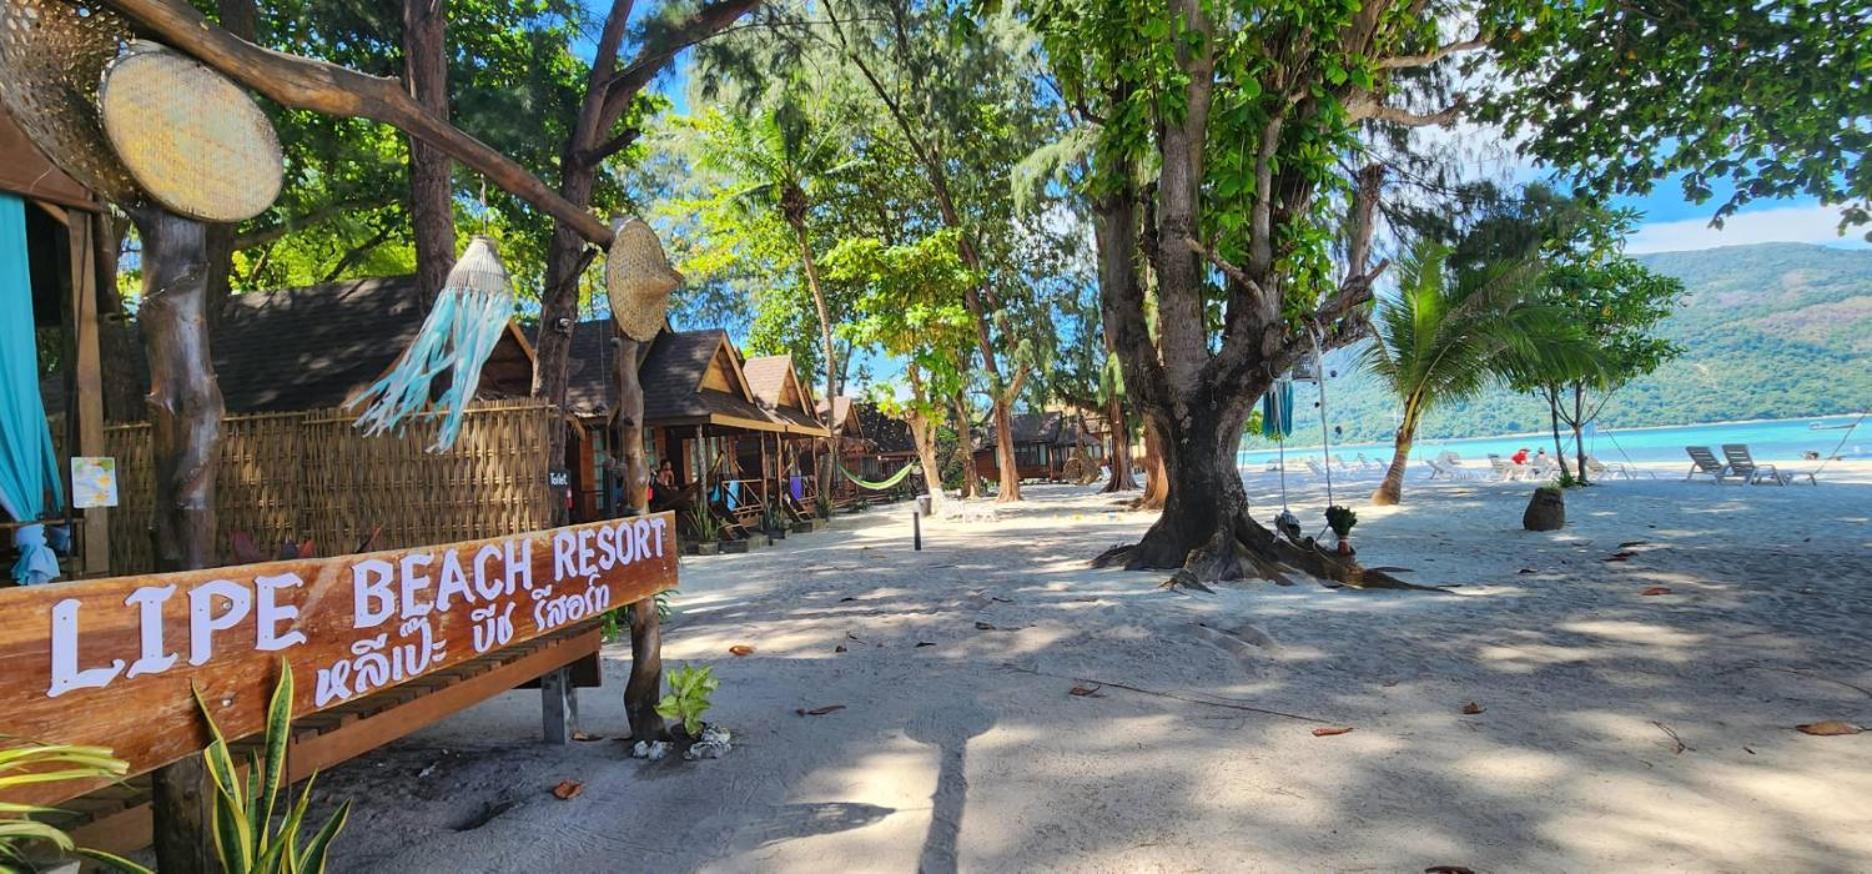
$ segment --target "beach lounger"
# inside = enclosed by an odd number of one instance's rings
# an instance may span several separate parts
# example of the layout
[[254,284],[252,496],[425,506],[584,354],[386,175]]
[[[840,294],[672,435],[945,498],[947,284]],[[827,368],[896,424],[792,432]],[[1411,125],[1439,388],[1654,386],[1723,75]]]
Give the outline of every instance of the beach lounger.
[[1502,458],[1497,454],[1489,454],[1488,457],[1492,470],[1498,481],[1509,481],[1520,480],[1526,477],[1530,472],[1529,466],[1525,464],[1517,464]]
[[1693,465],[1685,477],[1686,482],[1698,475],[1709,475],[1714,483],[1720,483],[1733,474],[1728,465],[1718,460],[1707,446],[1685,446],[1686,451],[1693,461]]
[[1308,457],[1303,463],[1311,474],[1323,477],[1327,475],[1326,472],[1317,461]]
[[1590,475],[1602,477],[1609,473],[1621,476],[1629,480],[1636,479],[1636,474],[1633,468],[1626,464],[1614,462],[1609,464],[1602,461],[1594,456],[1588,455],[1586,459],[1586,468]]
[[1812,471],[1780,471],[1774,464],[1760,464],[1754,461],[1747,446],[1743,444],[1725,444],[1722,448],[1730,469],[1743,478],[1746,483],[1759,484],[1765,479],[1777,485],[1786,486],[1798,476],[1805,476],[1811,485],[1817,485],[1817,481]]
[[1476,471],[1463,466],[1460,456],[1455,452],[1446,450],[1437,456],[1436,460],[1443,471],[1452,478],[1466,480],[1474,479],[1477,475]]

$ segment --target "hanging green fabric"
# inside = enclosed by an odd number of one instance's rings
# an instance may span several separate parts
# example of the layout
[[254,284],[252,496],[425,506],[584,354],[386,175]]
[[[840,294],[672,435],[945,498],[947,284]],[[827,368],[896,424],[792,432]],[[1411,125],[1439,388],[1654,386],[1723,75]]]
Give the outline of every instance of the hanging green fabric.
[[864,480],[854,475],[845,469],[841,460],[838,464],[838,470],[846,479],[864,489],[875,491],[885,491],[894,487],[904,480],[911,473],[919,468],[918,462],[913,461],[908,463],[891,477],[879,482],[872,482]]
[[[0,194],[0,509],[17,522],[34,522],[47,512],[62,509],[64,500],[58,467],[40,395],[24,201],[15,195]],[[45,545],[42,528],[31,524],[15,531],[15,541],[22,555],[12,574],[20,582],[45,582],[57,575],[57,559]]]

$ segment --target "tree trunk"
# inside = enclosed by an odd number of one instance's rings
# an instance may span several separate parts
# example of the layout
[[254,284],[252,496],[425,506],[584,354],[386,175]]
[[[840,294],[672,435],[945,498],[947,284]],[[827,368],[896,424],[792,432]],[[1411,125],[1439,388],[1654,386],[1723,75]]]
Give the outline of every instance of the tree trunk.
[[1408,408],[1395,434],[1393,458],[1381,483],[1371,496],[1372,503],[1379,506],[1397,505],[1402,499],[1402,487],[1408,471],[1409,458],[1414,439],[1414,434],[1417,423],[1417,412]]
[[[615,451],[622,462],[625,482],[623,516],[639,516],[647,512],[649,475],[644,456],[642,428],[644,396],[638,373],[648,346],[630,338],[620,330],[613,339],[614,376],[619,397],[614,419],[618,436]],[[660,619],[653,596],[631,604],[631,671],[624,695],[627,716],[634,740],[661,740],[667,735],[666,724],[654,708],[661,694]]]
[[1235,458],[1249,405],[1226,397],[1203,406],[1193,405],[1183,423],[1157,419],[1156,426],[1166,447],[1165,464],[1171,487],[1162,515],[1137,544],[1109,550],[1094,561],[1096,566],[1121,565],[1129,570],[1174,569],[1173,584],[1199,586],[1207,582],[1261,578],[1288,585],[1288,570],[1297,570],[1344,585],[1380,588],[1423,588],[1362,567],[1315,545],[1309,537],[1298,543],[1286,541],[1253,520]]
[[1568,463],[1564,450],[1561,435],[1559,407],[1556,396],[1550,394],[1548,398],[1550,403],[1550,419],[1552,436],[1556,451],[1555,456],[1556,461],[1561,465],[1563,471],[1567,471]]
[[210,352],[206,307],[207,298],[206,225],[156,208],[140,208],[133,213],[143,245],[143,301],[138,315],[150,372],[150,390],[146,400],[151,426],[155,492],[153,530],[157,570],[170,572],[216,565],[215,478],[224,407]]
[[[455,234],[452,195],[452,162],[445,152],[416,137],[410,136],[410,181],[409,204],[415,244],[417,286],[425,306],[431,305],[443,287],[455,256]],[[404,86],[420,105],[445,122],[450,116],[447,88],[446,0],[405,0],[403,11]]]
[[830,497],[832,489],[837,486],[837,465],[841,462],[840,441],[842,425],[836,417],[837,373],[837,351],[832,339],[829,309],[820,283],[803,216],[791,215],[786,217],[794,232],[804,272],[815,303],[822,337],[824,357],[828,436],[825,442],[825,448],[832,463],[822,468],[822,493]]
[[1132,505],[1133,509],[1146,510],[1164,509],[1171,491],[1171,485],[1165,461],[1165,446],[1154,424],[1147,416],[1144,423],[1145,461],[1145,482],[1143,493]]
[[1020,488],[1021,478],[1015,453],[1012,426],[1011,398],[998,390],[993,397],[993,415],[997,439],[998,502],[1021,501]]
[[1582,485],[1588,482],[1586,463],[1586,453],[1583,442],[1583,384],[1575,383],[1574,388],[1574,413],[1569,423],[1574,435],[1578,475],[1578,480]]
[[1160,448],[1169,443],[1169,451],[1156,453],[1162,460],[1169,488],[1161,515],[1127,559],[1126,568],[1181,568],[1192,551],[1212,539],[1232,515],[1246,515],[1248,505],[1244,487],[1234,463],[1235,448],[1245,416],[1227,420],[1220,409],[1192,413],[1188,420],[1189,428],[1180,432],[1173,423],[1155,422]]
[[1110,465],[1110,481],[1101,491],[1108,493],[1136,490],[1138,487],[1132,475],[1130,436],[1124,416],[1122,398],[1114,393],[1107,403],[1106,413],[1111,436]]
[[964,459],[964,471],[958,497],[964,500],[980,497],[979,480],[975,459],[975,450],[972,443],[972,431],[965,392],[958,392],[953,401],[959,449]]
[[927,416],[913,410],[907,418],[919,460],[923,467],[926,491],[930,497],[932,514],[939,513],[944,497],[934,434],[934,424]]

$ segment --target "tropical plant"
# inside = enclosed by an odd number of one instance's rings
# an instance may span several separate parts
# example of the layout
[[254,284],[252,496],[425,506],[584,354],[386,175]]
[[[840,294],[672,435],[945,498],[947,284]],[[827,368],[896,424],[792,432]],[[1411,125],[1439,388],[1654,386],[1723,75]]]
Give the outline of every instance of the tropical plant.
[[[701,164],[719,171],[739,187],[730,197],[741,206],[779,217],[791,231],[800,265],[816,309],[821,337],[827,402],[838,393],[837,349],[833,341],[833,322],[813,248],[809,219],[827,181],[862,165],[861,159],[852,158],[845,148],[846,132],[829,115],[826,105],[802,93],[808,83],[800,83],[794,88],[776,88],[773,106],[759,108],[749,117],[706,112],[697,122],[705,138]],[[827,443],[828,451],[837,456],[837,424]]]
[[687,517],[691,533],[697,538],[696,542],[702,544],[713,543],[719,540],[722,528],[719,521],[705,502],[699,502],[688,510]]
[[[114,757],[108,747],[27,742],[0,750],[0,795],[29,784],[121,778],[127,772],[127,763]],[[31,870],[29,850],[36,845],[48,846],[60,854],[79,854],[122,871],[147,873],[149,869],[104,852],[77,848],[71,837],[57,826],[32,818],[58,812],[56,808],[10,802],[0,802],[0,870]]]
[[680,720],[685,733],[692,739],[700,736],[704,714],[711,708],[711,696],[721,683],[714,675],[712,667],[684,665],[672,670],[668,678],[669,691],[656,705],[656,712],[663,717]]
[[[602,639],[606,642],[617,640],[622,636],[624,629],[633,619],[634,603],[604,613],[601,628]],[[652,598],[659,621],[667,621],[672,613],[670,602],[672,596],[680,594],[679,590],[671,589],[656,593]]]
[[291,666],[281,660],[281,676],[268,706],[263,749],[250,755],[244,782],[226,741],[198,687],[192,690],[211,734],[211,743],[202,754],[215,791],[212,800],[212,829],[216,851],[226,874],[323,874],[329,846],[349,818],[350,802],[346,800],[306,843],[301,841],[301,831],[309,804],[314,777],[308,779],[297,800],[276,829],[273,818],[286,772],[286,753],[291,731],[291,711],[294,689]]
[[1449,247],[1422,239],[1401,260],[1397,292],[1380,298],[1373,317],[1375,339],[1364,351],[1364,365],[1388,386],[1403,405],[1394,440],[1394,457],[1372,500],[1379,505],[1398,504],[1415,433],[1425,413],[1439,404],[1477,394],[1500,372],[1509,349],[1538,350],[1550,360],[1585,358],[1589,352],[1553,310],[1530,302],[1539,268],[1528,259],[1498,260],[1462,272],[1448,268]]

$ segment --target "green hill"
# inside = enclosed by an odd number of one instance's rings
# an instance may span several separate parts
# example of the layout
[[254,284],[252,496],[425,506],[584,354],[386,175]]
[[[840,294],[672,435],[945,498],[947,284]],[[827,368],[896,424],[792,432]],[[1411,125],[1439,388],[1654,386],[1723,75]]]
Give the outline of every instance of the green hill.
[[[1682,279],[1689,297],[1683,307],[1663,324],[1662,333],[1686,347],[1686,354],[1615,395],[1600,419],[1609,427],[1688,424],[1731,420],[1796,417],[1857,412],[1872,405],[1872,251],[1835,249],[1803,244],[1773,243],[1636,256],[1650,269]],[[1356,348],[1329,356],[1329,367],[1339,373],[1327,386],[1332,422],[1344,429],[1346,441],[1388,440],[1394,428],[1396,401],[1358,367]],[[1479,436],[1547,429],[1548,415],[1544,403],[1497,388],[1471,401],[1445,406],[1427,415],[1423,437]],[[1308,412],[1314,398],[1310,385],[1301,384],[1297,399],[1301,428],[1316,422]]]

